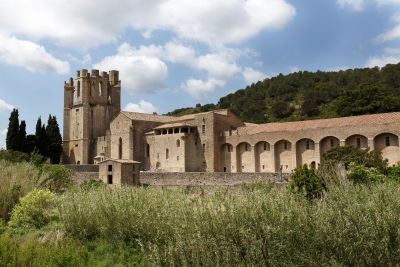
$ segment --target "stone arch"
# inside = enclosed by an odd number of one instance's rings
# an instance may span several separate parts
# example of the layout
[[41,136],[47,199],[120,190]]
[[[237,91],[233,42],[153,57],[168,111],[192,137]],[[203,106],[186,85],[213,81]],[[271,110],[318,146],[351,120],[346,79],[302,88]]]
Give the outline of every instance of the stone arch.
[[315,162],[315,143],[312,139],[305,138],[296,142],[296,156],[297,168],[306,164],[310,167],[312,162],[316,163]]
[[374,149],[382,154],[382,158],[387,159],[390,166],[393,165],[397,164],[400,160],[399,155],[399,139],[397,135],[390,133],[381,133],[374,138]]
[[272,159],[271,148],[269,143],[265,141],[261,141],[256,144],[254,148],[255,150],[255,171],[258,172],[274,172],[274,166],[271,166]]
[[226,143],[221,146],[220,154],[221,156],[221,172],[225,172],[229,173],[232,172],[232,167],[233,147],[231,144],[227,143]]
[[293,168],[293,163],[292,146],[291,142],[290,142],[286,140],[281,140],[275,143],[275,167],[276,171],[280,171],[280,170],[284,173],[289,173]]
[[238,145],[237,146],[237,172],[254,172],[254,154],[252,150],[252,148],[250,144],[246,142],[243,142]]
[[367,137],[364,136],[359,134],[355,134],[357,135],[352,135],[347,138],[346,137],[345,144],[347,146],[353,146],[357,148],[363,149],[367,149],[368,147],[368,141]]
[[336,137],[332,136],[328,136],[321,139],[319,146],[320,144],[320,150],[321,162],[323,159],[323,157],[325,153],[334,148],[340,146],[340,140]]
[[118,144],[118,159],[122,159],[123,150],[122,145],[122,139],[120,136]]

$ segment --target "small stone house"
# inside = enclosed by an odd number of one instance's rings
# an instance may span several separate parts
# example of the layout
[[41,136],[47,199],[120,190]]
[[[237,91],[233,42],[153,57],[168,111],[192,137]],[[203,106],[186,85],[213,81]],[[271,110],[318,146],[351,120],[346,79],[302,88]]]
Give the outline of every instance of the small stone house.
[[120,160],[108,159],[99,163],[99,179],[103,181],[106,184],[114,186],[129,185],[139,185],[140,166],[140,162],[129,160]]

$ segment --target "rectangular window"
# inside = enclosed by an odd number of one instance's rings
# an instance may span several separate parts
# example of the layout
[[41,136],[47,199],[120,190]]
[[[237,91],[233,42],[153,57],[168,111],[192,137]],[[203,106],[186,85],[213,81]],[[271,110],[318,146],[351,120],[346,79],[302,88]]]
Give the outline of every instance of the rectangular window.
[[112,172],[112,165],[108,165],[108,172]]
[[288,150],[288,142],[285,141],[284,144],[284,149],[287,150]]
[[386,146],[390,146],[391,145],[390,142],[390,138],[388,135],[385,139]]
[[206,128],[206,127],[203,123],[202,128],[202,134],[205,134]]
[[267,149],[267,143],[264,143],[264,151],[268,150]]
[[169,149],[166,149],[166,159],[169,159]]
[[205,144],[201,145],[203,146],[203,152],[205,152],[206,146]]
[[108,184],[113,184],[113,176],[112,175],[108,175]]

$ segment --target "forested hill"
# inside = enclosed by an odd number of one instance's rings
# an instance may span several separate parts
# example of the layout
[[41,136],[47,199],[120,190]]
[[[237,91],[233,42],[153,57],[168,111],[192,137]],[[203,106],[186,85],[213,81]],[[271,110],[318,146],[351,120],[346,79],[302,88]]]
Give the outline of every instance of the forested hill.
[[400,63],[395,65],[391,64],[381,68],[350,69],[345,71],[333,72],[325,72],[319,71],[314,73],[305,71],[269,78],[259,82],[221,98],[217,104],[196,105],[196,107],[177,109],[167,115],[182,115],[208,111],[216,109],[228,108],[240,117],[244,121],[258,123],[278,121],[288,121],[369,114],[387,112],[400,111]]

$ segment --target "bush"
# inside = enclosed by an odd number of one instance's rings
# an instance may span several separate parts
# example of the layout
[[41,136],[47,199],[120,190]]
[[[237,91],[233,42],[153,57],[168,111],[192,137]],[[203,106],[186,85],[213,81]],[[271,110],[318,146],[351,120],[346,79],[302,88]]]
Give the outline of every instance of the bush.
[[368,185],[373,183],[380,182],[384,181],[387,177],[384,175],[379,171],[375,168],[369,168],[365,166],[356,164],[354,163],[350,163],[347,175],[348,180],[349,180],[356,184],[366,184]]
[[22,152],[10,150],[2,150],[4,149],[0,150],[0,160],[9,161],[9,162],[18,163],[25,162],[29,162],[30,158],[29,154],[24,153]]
[[314,169],[309,169],[307,165],[303,165],[305,166],[295,169],[292,173],[289,185],[289,188],[294,192],[303,194],[307,199],[313,199],[321,197],[326,189],[325,181],[315,173]]
[[400,182],[400,166],[395,166],[391,167],[388,167],[387,170],[387,175],[388,179],[393,181]]
[[31,192],[22,198],[21,197],[20,203],[17,204],[13,210],[8,226],[13,229],[21,228],[23,229],[36,228],[40,228],[44,226],[49,223],[51,219],[54,215],[55,197],[53,193],[46,189],[36,189]]
[[5,222],[9,220],[10,214],[14,206],[18,203],[19,199],[35,188],[37,180],[39,179],[39,171],[32,165],[28,163],[11,163],[7,161],[0,161],[0,170],[1,168],[0,177],[0,218]]
[[101,180],[97,179],[89,179],[91,180],[87,180],[81,183],[80,186],[81,189],[84,190],[89,191],[87,190],[95,189],[100,187],[104,187],[105,185]]
[[357,148],[352,146],[346,146],[342,147],[337,147],[330,150],[323,155],[324,161],[332,161],[338,163],[343,163],[347,169],[350,163],[354,163],[368,167],[372,167],[375,168],[383,173],[386,169],[388,164],[386,159],[384,160],[379,152],[366,150]]
[[73,183],[71,178],[72,174],[71,170],[61,165],[44,164],[41,168],[42,176],[39,182],[39,186],[42,187],[47,188],[52,191],[57,193],[61,193],[66,191],[67,189],[72,187]]

